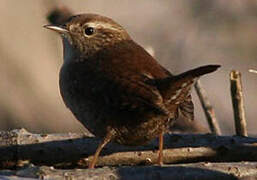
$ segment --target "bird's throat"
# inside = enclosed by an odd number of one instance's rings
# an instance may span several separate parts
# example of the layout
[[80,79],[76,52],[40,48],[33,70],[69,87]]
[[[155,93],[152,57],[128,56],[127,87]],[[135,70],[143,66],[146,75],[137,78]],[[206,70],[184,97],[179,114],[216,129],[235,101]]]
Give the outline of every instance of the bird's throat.
[[71,43],[67,38],[68,37],[62,37],[63,43],[63,55],[64,63],[68,63],[75,60],[76,58],[77,60],[77,53],[78,53],[74,46]]

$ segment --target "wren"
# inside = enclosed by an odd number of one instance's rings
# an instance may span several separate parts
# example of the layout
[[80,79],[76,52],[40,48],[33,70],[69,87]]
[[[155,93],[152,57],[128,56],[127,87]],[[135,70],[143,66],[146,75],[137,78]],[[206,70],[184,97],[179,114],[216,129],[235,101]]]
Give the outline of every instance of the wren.
[[60,71],[60,80],[59,78],[60,91],[65,104],[79,121],[92,133],[96,136],[102,138],[102,142],[98,146],[93,159],[90,163],[89,168],[94,168],[98,157],[102,149],[108,142],[113,141],[125,145],[141,145],[145,144],[154,138],[159,137],[158,165],[163,163],[163,135],[180,114],[186,116],[190,121],[194,119],[193,105],[190,92],[194,83],[199,76],[216,71],[219,65],[209,65],[190,70],[178,75],[173,75],[163,67],[149,54],[139,45],[134,41],[123,27],[109,18],[100,15],[92,14],[81,14],[69,18],[65,23],[57,25],[47,25],[44,27],[57,32],[61,35],[63,43],[64,62]]

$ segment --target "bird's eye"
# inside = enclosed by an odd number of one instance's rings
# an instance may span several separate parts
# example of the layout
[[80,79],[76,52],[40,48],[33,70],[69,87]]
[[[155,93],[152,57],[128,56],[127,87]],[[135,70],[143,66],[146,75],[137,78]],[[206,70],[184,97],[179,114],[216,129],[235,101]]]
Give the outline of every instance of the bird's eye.
[[92,35],[93,33],[94,35],[94,31],[95,31],[93,27],[87,27],[86,29],[85,27],[84,33],[88,36]]

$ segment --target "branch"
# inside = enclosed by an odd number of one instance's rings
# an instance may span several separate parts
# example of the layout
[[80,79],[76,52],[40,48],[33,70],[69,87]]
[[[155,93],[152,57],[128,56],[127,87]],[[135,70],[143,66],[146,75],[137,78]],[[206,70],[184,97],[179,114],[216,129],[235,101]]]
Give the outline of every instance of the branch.
[[54,9],[49,12],[47,16],[48,23],[49,22],[53,24],[61,24],[65,22],[69,17],[73,15],[73,12],[68,8],[65,6],[62,5],[58,6]]
[[139,180],[143,179],[154,180],[159,179],[180,180],[191,179],[226,180],[255,179],[257,178],[257,163],[245,162],[238,163],[197,163],[187,164],[165,165],[161,167],[157,166],[145,166],[123,167],[111,167],[98,168],[93,170],[87,169],[71,169],[65,170],[55,169],[52,167],[45,167],[29,166],[23,169],[17,170],[8,171],[8,175],[6,171],[0,171],[0,178],[9,180],[12,179],[21,179],[21,177],[28,177],[23,180],[33,180],[29,178],[44,179],[85,179],[89,180],[102,179],[109,180],[128,179]]
[[210,103],[205,91],[202,86],[200,82],[200,80],[198,80],[197,82],[196,80],[195,87],[196,91],[201,103],[203,109],[207,120],[208,122],[209,127],[212,133],[217,135],[221,135],[221,131],[217,121],[216,118],[214,110]]
[[[87,167],[90,160],[99,142],[98,138],[90,137],[86,137],[82,134],[75,134],[71,133],[67,134],[50,134],[48,135],[32,134],[24,130],[12,130],[14,131],[0,132],[0,168],[10,168],[21,167],[29,163],[32,163],[36,165],[42,165],[53,166],[61,168],[76,167]],[[257,139],[255,138],[221,136],[217,136],[209,134],[203,135],[172,135],[168,134],[165,136],[164,163],[171,163],[197,162],[204,161],[219,162],[238,161],[257,161]],[[102,166],[117,165],[124,165],[155,164],[157,160],[158,141],[156,140],[145,146],[133,147],[128,147],[110,143],[106,147],[103,151],[101,156],[98,160],[98,165]]]
[[231,94],[233,107],[235,124],[236,132],[237,135],[243,136],[247,136],[246,121],[245,115],[243,98],[242,87],[241,77],[241,73],[238,71],[233,70],[230,74],[231,90]]

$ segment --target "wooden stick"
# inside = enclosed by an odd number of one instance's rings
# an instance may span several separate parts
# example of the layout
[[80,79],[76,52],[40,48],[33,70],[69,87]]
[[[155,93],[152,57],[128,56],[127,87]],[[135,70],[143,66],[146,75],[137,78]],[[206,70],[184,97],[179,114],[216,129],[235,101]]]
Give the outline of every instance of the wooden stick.
[[233,106],[234,116],[235,125],[236,135],[243,136],[247,136],[246,122],[244,106],[242,90],[241,73],[238,71],[234,70],[230,73],[231,91],[232,102]]
[[83,179],[92,180],[99,179],[110,180],[127,179],[140,180],[144,179],[153,180],[158,179],[181,180],[186,180],[197,179],[201,180],[205,179],[212,180],[252,180],[257,178],[257,162],[232,162],[218,163],[203,162],[199,163],[192,163],[169,165],[164,165],[163,167],[155,166],[127,166],[109,167],[97,168],[93,170],[87,169],[56,169],[52,167],[42,166],[43,167],[33,166],[28,166],[22,169],[6,170],[0,171],[0,179],[11,180],[16,180],[20,179],[25,180],[48,179]]
[[208,98],[206,94],[206,92],[203,88],[200,82],[200,80],[198,80],[197,82],[196,80],[195,87],[196,91],[201,103],[203,109],[208,123],[210,129],[212,133],[217,135],[221,135],[221,131],[217,121],[216,118],[214,110],[210,103]]
[[249,69],[249,72],[254,73],[256,73],[257,75],[257,70],[251,69]]
[[54,9],[49,12],[46,18],[47,18],[48,22],[50,22],[52,24],[61,24],[65,22],[69,17],[73,15],[73,12],[67,7],[63,5],[60,5],[58,6]]
[[[35,165],[53,166],[60,168],[75,168],[73,167],[87,168],[89,163],[92,159],[96,149],[99,144],[100,140],[94,137],[86,137],[82,134],[68,133],[70,134],[53,134],[43,135],[30,133],[24,130],[17,130],[15,131],[0,131],[0,168],[5,169],[10,168],[23,167],[31,163]],[[201,135],[192,135],[166,134],[164,137],[164,142],[163,159],[164,163],[203,162],[201,161],[220,162],[257,161],[257,138],[253,138],[236,136],[218,136],[209,134]],[[102,151],[101,155],[98,159],[97,164],[101,166],[133,165],[156,164],[158,160],[158,138],[147,145],[134,147],[118,145],[114,143],[109,143]]]

